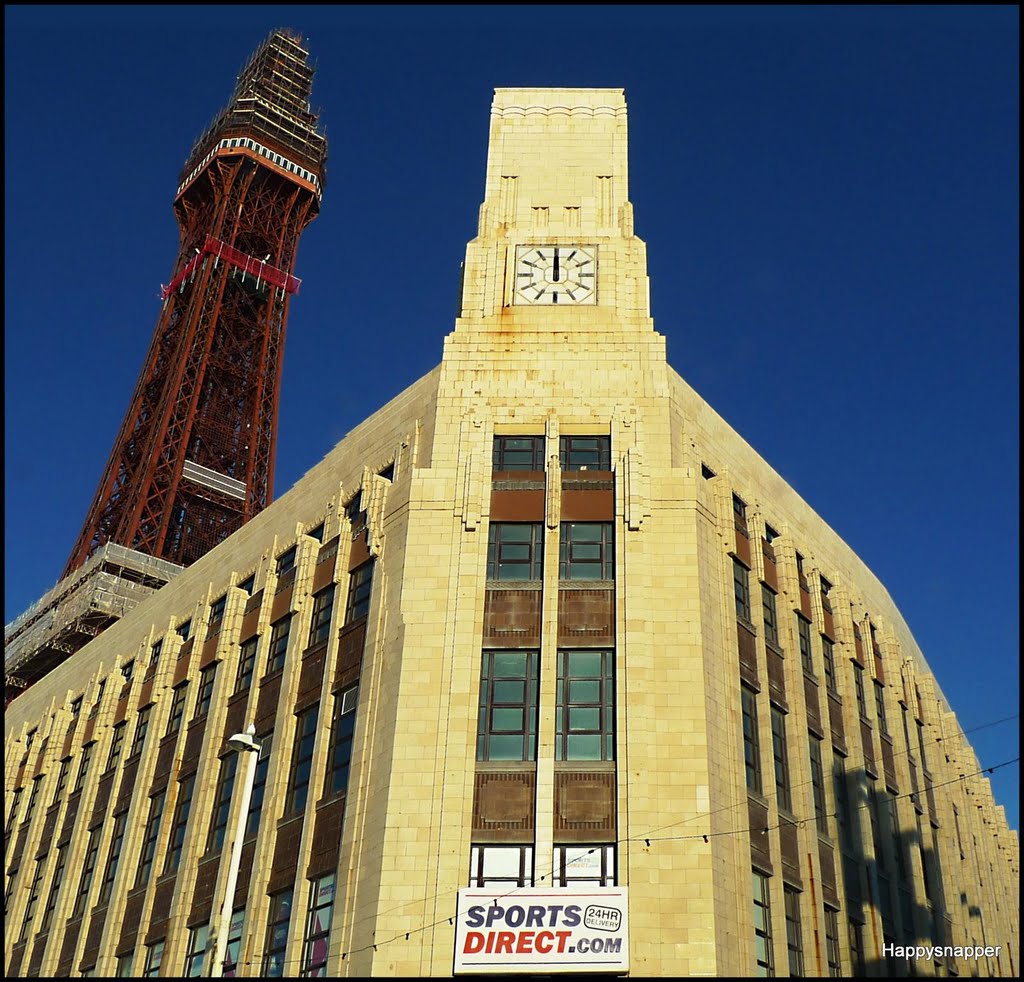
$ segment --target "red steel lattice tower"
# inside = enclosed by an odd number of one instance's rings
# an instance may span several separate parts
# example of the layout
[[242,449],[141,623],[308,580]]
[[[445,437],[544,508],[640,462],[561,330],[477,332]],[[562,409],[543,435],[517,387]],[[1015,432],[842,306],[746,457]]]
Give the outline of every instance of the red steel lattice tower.
[[309,103],[313,73],[300,36],[277,30],[258,49],[240,75],[231,101],[196,143],[183,170],[173,207],[182,233],[171,284],[161,290],[164,302],[137,387],[64,575],[70,574],[108,540],[180,565],[190,565],[271,502],[281,364],[289,304],[300,283],[292,274],[299,236],[319,212],[327,143]]

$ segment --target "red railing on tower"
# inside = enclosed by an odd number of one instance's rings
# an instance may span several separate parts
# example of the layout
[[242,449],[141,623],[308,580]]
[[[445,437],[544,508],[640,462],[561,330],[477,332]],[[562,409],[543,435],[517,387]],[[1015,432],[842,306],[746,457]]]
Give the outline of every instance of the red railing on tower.
[[201,250],[197,252],[193,259],[174,277],[170,284],[161,286],[160,297],[164,300],[188,278],[192,275],[206,255],[212,255],[219,261],[223,260],[238,268],[246,275],[251,275],[259,282],[265,282],[282,289],[293,295],[298,293],[301,280],[269,264],[264,260],[259,260],[238,250],[215,238],[208,235]]

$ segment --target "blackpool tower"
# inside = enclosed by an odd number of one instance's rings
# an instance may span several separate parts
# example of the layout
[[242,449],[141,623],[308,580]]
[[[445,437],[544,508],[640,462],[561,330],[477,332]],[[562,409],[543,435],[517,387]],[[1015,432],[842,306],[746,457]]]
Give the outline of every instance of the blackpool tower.
[[271,501],[280,376],[289,303],[300,284],[293,271],[300,234],[319,212],[327,143],[309,103],[313,73],[300,37],[278,30],[263,43],[241,73],[231,101],[196,142],[182,172],[173,205],[181,233],[172,278],[162,290],[163,304],[141,375],[80,534],[64,570],[68,575],[108,541],[187,567],[262,510]]

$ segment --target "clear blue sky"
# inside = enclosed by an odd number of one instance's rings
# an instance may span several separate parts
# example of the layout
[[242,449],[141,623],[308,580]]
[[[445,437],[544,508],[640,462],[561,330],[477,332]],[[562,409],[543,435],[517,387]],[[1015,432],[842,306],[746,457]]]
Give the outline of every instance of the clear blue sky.
[[[489,104],[495,86],[623,86],[630,106],[631,191],[638,234],[648,243],[654,317],[675,368],[759,451],[875,571],[897,602],[965,729],[1018,713],[1018,688],[1018,9],[1012,6],[714,7],[587,6],[206,6],[5,7],[6,409],[5,621],[13,618],[54,583],[75,540],[141,367],[178,245],[171,200],[192,141],[227,100],[240,66],[273,27],[301,30],[319,66],[314,92],[331,144],[322,214],[303,236],[296,268],[304,283],[291,311],[282,382],[276,489],[283,493],[354,425],[440,361],[442,340],[452,327],[461,260],[482,200]],[[1017,721],[969,734],[985,766],[1018,755]],[[994,774],[996,794],[1017,827],[1017,768]]]

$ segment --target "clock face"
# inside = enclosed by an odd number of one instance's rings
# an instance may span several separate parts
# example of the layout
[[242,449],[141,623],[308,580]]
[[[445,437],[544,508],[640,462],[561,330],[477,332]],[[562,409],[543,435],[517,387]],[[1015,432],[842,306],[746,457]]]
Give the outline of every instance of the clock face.
[[596,304],[597,261],[595,247],[550,245],[546,246],[523,246],[518,248],[515,272],[514,302],[520,304],[543,305]]

